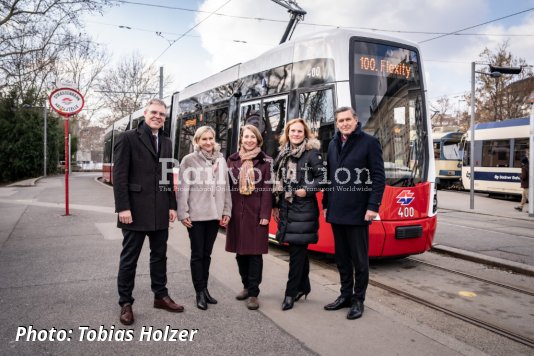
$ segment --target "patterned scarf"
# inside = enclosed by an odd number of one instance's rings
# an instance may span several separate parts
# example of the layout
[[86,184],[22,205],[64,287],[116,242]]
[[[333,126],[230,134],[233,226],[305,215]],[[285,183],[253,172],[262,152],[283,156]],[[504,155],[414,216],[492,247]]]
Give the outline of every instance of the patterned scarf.
[[204,158],[209,161],[212,165],[216,163],[217,159],[222,156],[220,152],[220,147],[219,145],[215,145],[213,151],[211,152],[206,151],[202,149],[198,146],[195,147]]
[[298,160],[302,155],[306,149],[308,139],[304,139],[304,141],[298,146],[292,149],[289,142],[279,154],[277,160],[277,165],[276,180],[273,189],[276,201],[278,204],[282,192],[284,192],[284,198],[291,204],[293,200],[293,193],[294,187],[290,184],[297,182],[297,164],[289,157],[293,157]]
[[255,178],[252,159],[253,160],[261,151],[260,147],[256,147],[256,148],[250,151],[245,151],[242,147],[238,153],[242,162],[241,170],[239,172],[239,190],[240,194],[245,195],[251,195],[255,188],[254,182]]

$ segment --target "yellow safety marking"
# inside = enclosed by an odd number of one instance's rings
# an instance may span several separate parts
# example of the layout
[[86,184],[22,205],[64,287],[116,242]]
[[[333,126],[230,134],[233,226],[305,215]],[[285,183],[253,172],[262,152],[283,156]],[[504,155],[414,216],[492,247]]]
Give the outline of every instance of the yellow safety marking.
[[476,293],[467,291],[460,291],[458,294],[463,297],[467,297],[469,298],[476,297],[477,295]]

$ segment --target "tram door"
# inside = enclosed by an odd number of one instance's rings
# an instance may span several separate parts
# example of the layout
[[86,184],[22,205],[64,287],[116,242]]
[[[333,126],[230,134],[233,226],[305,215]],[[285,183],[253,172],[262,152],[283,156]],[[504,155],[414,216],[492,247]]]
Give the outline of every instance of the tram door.
[[243,125],[250,124],[256,126],[261,133],[264,141],[262,149],[266,154],[274,158],[278,153],[278,141],[283,131],[287,117],[287,95],[246,102],[241,103],[239,115],[239,128]]

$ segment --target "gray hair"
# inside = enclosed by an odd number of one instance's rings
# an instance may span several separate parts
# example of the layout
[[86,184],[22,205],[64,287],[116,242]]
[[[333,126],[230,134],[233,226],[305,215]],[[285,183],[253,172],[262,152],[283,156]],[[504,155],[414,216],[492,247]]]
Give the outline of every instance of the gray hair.
[[155,98],[151,99],[150,99],[146,105],[145,109],[146,108],[147,108],[151,105],[160,105],[167,109],[167,105],[166,104],[163,100]]
[[357,113],[356,112],[352,107],[346,106],[342,106],[335,110],[335,117],[337,121],[337,114],[342,112],[349,111],[350,111],[353,117],[357,119],[358,117]]

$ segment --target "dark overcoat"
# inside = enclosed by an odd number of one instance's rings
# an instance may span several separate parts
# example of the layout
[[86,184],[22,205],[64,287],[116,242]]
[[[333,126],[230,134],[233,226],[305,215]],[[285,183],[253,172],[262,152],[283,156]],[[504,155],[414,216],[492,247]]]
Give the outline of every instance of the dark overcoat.
[[523,161],[522,159],[521,174],[521,188],[529,189],[529,164],[528,160],[524,159]]
[[242,162],[237,151],[229,157],[227,162],[229,171],[229,177],[232,201],[232,212],[231,219],[227,227],[226,242],[226,251],[230,252],[234,252],[241,255],[253,255],[266,254],[268,251],[268,225],[263,226],[259,224],[260,219],[265,219],[270,220],[272,207],[272,185],[271,181],[272,159],[263,152],[260,152],[253,161],[253,165],[255,169],[255,188],[251,195],[243,195],[239,193],[239,170],[242,166]]
[[[116,212],[131,210],[133,222],[129,224],[124,224],[118,221],[117,226],[124,229],[138,231],[152,231],[168,229],[169,225],[169,209],[176,210],[176,201],[172,178],[172,165],[170,161],[160,163],[160,158],[172,158],[172,143],[170,139],[164,136],[161,129],[159,135],[159,153],[156,153],[151,140],[149,127],[142,121],[137,129],[126,131],[120,135],[114,149],[113,183],[115,200],[115,208]],[[162,174],[166,174],[167,183],[162,181]]]
[[[306,196],[302,197],[294,196],[291,204],[284,197],[284,193],[280,194],[278,201],[276,205],[279,209],[279,216],[280,218],[276,237],[278,241],[293,244],[300,244],[300,245],[317,243],[318,239],[319,219],[319,209],[316,194],[322,187],[322,181],[325,176],[323,169],[323,159],[318,149],[320,148],[320,142],[315,139],[311,139],[306,145],[306,150],[297,161],[295,157],[290,157],[291,160],[296,161],[296,180],[291,188],[292,190],[306,189]],[[275,165],[275,171],[278,169],[277,162]],[[285,181],[283,189],[287,189]]]
[[379,141],[374,137],[362,131],[360,122],[355,131],[348,137],[346,142],[342,146],[341,133],[337,131],[328,148],[327,163],[329,185],[323,195],[323,209],[327,209],[326,222],[344,225],[366,225],[370,223],[364,220],[367,209],[378,213],[385,187],[385,173],[381,147]]

